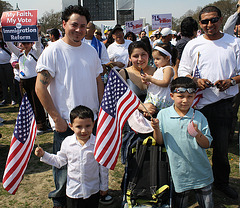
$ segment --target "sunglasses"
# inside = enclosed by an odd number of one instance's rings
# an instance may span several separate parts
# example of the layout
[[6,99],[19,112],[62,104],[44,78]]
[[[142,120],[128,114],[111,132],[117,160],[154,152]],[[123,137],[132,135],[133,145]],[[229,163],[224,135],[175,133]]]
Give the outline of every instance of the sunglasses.
[[185,88],[179,87],[181,88],[174,88],[176,89],[172,92],[175,93],[185,93],[186,91],[190,94],[194,93],[197,91],[193,88]]
[[214,17],[214,18],[202,20],[200,22],[203,24],[208,24],[210,20],[211,23],[215,23],[219,21],[220,17]]

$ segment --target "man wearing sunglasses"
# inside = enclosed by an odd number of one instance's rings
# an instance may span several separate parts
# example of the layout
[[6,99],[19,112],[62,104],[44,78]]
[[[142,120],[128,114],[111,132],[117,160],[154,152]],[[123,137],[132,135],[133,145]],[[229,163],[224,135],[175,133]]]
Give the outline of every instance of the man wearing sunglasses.
[[[202,97],[196,107],[204,114],[208,121],[213,140],[212,146],[213,148],[212,166],[214,177],[214,187],[219,190],[232,199],[238,199],[238,193],[233,188],[229,186],[229,181],[230,167],[228,159],[228,137],[231,130],[233,116],[232,111],[232,104],[233,98],[238,92],[238,86],[235,84],[240,83],[240,39],[234,37],[230,35],[220,32],[220,28],[222,21],[221,11],[216,6],[207,6],[200,11],[199,16],[199,24],[204,32],[204,34],[188,42],[183,52],[179,68],[179,76],[186,76],[191,77],[196,81],[197,85],[202,91]],[[199,74],[199,77],[192,77],[194,74]]]

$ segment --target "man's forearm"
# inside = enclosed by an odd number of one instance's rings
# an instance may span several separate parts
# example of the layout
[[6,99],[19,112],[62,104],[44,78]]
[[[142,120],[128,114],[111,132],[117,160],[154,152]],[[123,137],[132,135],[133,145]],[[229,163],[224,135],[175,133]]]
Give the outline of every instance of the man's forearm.
[[35,87],[36,93],[40,101],[45,109],[52,118],[54,120],[55,124],[59,118],[61,118],[60,114],[58,112],[48,91],[47,88],[50,83],[52,79],[50,74],[46,71],[41,71],[43,72],[38,73]]
[[104,84],[102,80],[100,74],[97,78],[97,82],[98,96],[99,101],[100,105],[103,97],[104,89]]

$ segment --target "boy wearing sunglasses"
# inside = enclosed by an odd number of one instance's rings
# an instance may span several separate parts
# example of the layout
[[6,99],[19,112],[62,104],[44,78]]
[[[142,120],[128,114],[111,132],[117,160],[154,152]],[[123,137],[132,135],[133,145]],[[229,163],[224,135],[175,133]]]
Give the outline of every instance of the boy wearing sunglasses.
[[200,111],[196,111],[191,107],[196,94],[197,87],[195,82],[191,78],[185,77],[179,77],[172,81],[170,86],[171,90],[171,97],[175,103],[172,106],[162,110],[157,114],[157,119],[152,119],[152,126],[154,130],[153,136],[159,144],[164,144],[167,150],[170,164],[171,173],[176,194],[174,198],[174,207],[188,207],[188,197],[190,190],[194,190],[197,199],[200,206],[208,208],[213,207],[212,190],[213,176],[211,166],[204,148],[209,148],[212,140],[208,126],[207,120]]
[[[228,139],[232,128],[233,114],[232,102],[234,97],[238,92],[238,83],[240,83],[240,39],[220,31],[222,20],[221,12],[216,6],[207,6],[200,11],[199,16],[199,22],[200,26],[204,32],[204,34],[188,42],[183,52],[179,66],[178,75],[191,77],[197,83],[197,87],[202,90],[202,97],[197,104],[196,108],[202,112],[207,119],[213,140],[212,145],[213,149],[212,164],[214,179],[214,187],[230,198],[234,199],[238,199],[238,193],[229,184],[230,167],[228,157]],[[192,77],[195,73],[196,69],[199,72],[197,77]]]

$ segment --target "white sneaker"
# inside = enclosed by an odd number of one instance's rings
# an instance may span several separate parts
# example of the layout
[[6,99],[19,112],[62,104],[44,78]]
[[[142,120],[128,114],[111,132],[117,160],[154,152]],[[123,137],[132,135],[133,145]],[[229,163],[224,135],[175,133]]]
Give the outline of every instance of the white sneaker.
[[110,195],[108,194],[104,196],[100,196],[100,198],[99,202],[104,205],[108,205],[113,203],[113,197]]

